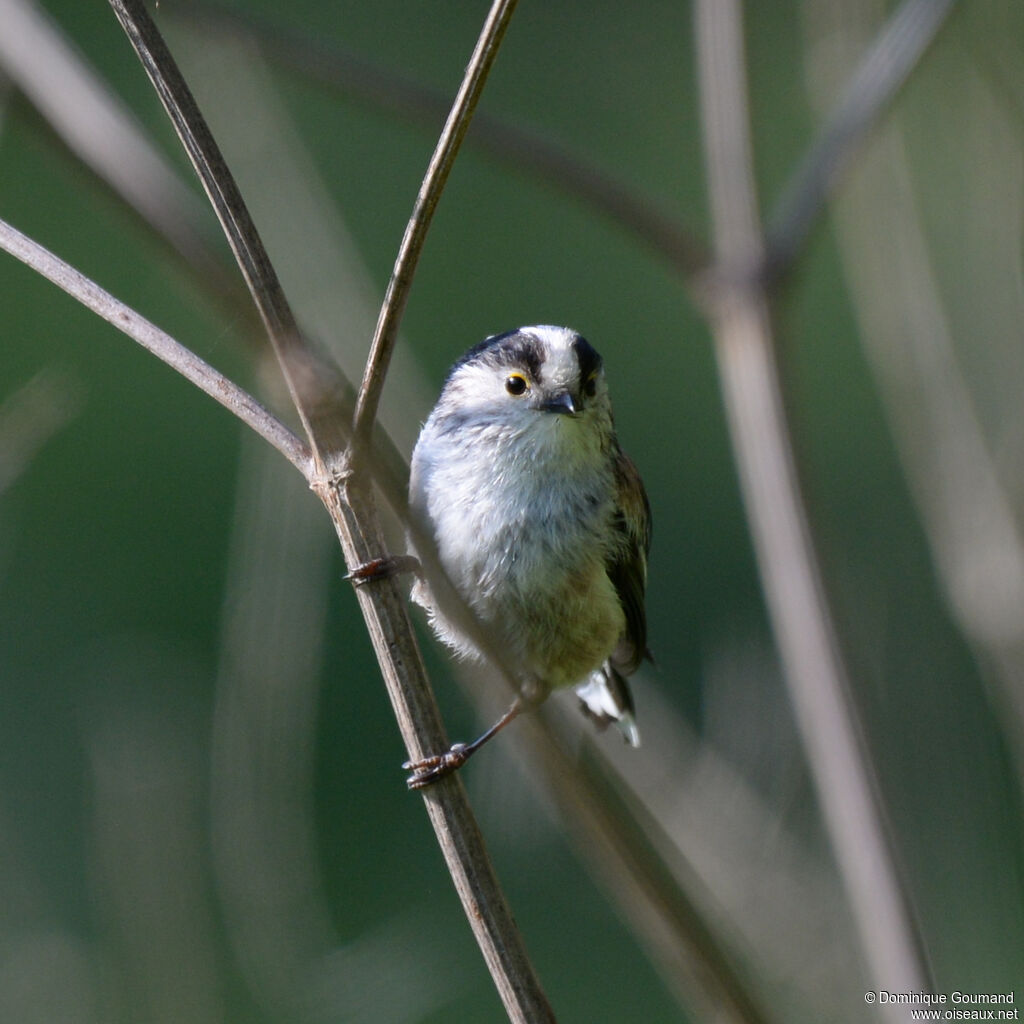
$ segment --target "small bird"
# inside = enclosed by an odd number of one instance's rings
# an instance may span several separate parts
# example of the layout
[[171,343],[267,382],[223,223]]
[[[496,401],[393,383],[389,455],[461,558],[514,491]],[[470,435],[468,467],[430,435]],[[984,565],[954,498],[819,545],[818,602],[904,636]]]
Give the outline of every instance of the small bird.
[[647,655],[645,593],[650,535],[650,507],[639,473],[617,441],[602,359],[588,341],[568,327],[531,326],[492,336],[469,350],[449,371],[440,398],[422,429],[412,457],[409,497],[412,514],[435,542],[437,563],[430,572],[428,560],[413,586],[411,598],[425,609],[435,633],[461,657],[498,659],[513,675],[520,689],[516,701],[500,721],[471,744],[457,744],[443,754],[408,763],[410,788],[419,788],[452,771],[523,710],[542,702],[552,689],[574,685],[583,710],[602,728],[614,720],[631,746],[639,745],[632,698],[625,679]]

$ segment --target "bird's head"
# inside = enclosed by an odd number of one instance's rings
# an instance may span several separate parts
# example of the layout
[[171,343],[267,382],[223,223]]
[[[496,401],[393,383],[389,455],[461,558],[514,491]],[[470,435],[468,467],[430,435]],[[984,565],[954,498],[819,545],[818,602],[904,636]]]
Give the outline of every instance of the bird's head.
[[450,370],[438,407],[453,428],[501,428],[517,435],[556,436],[566,443],[582,440],[589,432],[609,433],[611,424],[610,403],[600,354],[581,336],[567,327],[531,326],[493,336],[468,351]]

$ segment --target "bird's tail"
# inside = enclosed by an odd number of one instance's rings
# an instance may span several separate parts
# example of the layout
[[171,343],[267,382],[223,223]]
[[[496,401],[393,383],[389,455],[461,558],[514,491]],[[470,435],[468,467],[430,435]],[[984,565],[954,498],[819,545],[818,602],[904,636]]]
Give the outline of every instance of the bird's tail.
[[614,721],[629,745],[637,748],[641,742],[635,720],[633,699],[627,681],[612,665],[610,661],[606,661],[602,667],[592,672],[586,681],[575,688],[580,701],[581,710],[602,730]]

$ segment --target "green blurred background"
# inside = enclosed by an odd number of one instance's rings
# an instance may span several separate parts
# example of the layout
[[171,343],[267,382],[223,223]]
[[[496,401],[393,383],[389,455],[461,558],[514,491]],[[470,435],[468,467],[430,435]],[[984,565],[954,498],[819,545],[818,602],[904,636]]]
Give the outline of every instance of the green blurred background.
[[[0,385],[0,1022],[498,1021],[503,1013],[461,914],[418,797],[404,790],[400,741],[327,518],[300,478],[209,399],[27,268],[0,256]],[[1024,636],[1006,536],[1020,540],[1024,460],[1021,235],[1024,188],[1024,10],[1011,0],[978,0],[957,10],[895,106],[913,213],[951,343],[951,361],[886,362],[876,307],[917,305],[896,280],[872,282],[887,253],[911,249],[897,226],[873,245],[859,209],[884,210],[862,162],[852,166],[842,203],[814,234],[777,299],[780,356],[811,520],[895,840],[941,991],[1024,992],[1020,707]],[[621,440],[644,474],[655,518],[648,615],[657,665],[638,682],[639,726],[676,723],[690,750],[687,771],[658,761],[659,740],[629,755],[673,802],[675,830],[767,1006],[783,1021],[877,1021],[804,764],[763,606],[720,400],[709,330],[677,275],[640,242],[581,202],[473,149],[472,134],[437,213],[410,302],[384,416],[406,453],[451,361],[483,336],[524,323],[570,323],[605,355]],[[252,39],[228,37],[169,0],[155,12],[240,182],[299,315],[356,373],[434,137],[434,123],[387,115],[278,63],[262,63]],[[670,210],[700,239],[708,229],[690,5],[522,2],[493,72],[481,110],[537,132]],[[561,822],[503,738],[465,772],[499,871],[559,1021],[693,1021],[568,840]],[[283,412],[287,403],[260,364],[261,339],[238,309],[218,301],[57,138],[16,85],[0,90],[0,214]],[[836,6],[817,1],[748,4],[745,33],[760,199],[770,211],[827,110]],[[237,3],[233,5],[453,95],[486,10],[482,3]],[[107,4],[49,0],[41,6],[192,183],[166,118]],[[969,478],[929,473],[953,385],[966,395],[1013,520],[1008,534],[957,517],[975,496]],[[453,736],[468,738],[477,723],[442,651],[423,634],[428,662]],[[995,544],[975,566],[941,543],[966,534]]]

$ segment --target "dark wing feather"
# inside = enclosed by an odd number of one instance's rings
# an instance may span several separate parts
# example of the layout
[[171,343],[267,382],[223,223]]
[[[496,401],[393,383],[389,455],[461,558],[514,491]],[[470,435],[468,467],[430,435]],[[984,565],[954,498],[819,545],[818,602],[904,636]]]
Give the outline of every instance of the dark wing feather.
[[626,618],[626,630],[621,643],[611,658],[612,666],[627,675],[637,670],[644,657],[648,657],[645,594],[647,575],[647,560],[651,538],[651,516],[649,503],[640,475],[632,461],[620,450],[615,463],[615,481],[617,497],[615,524],[617,542],[612,547],[607,568],[608,575],[617,591]]

